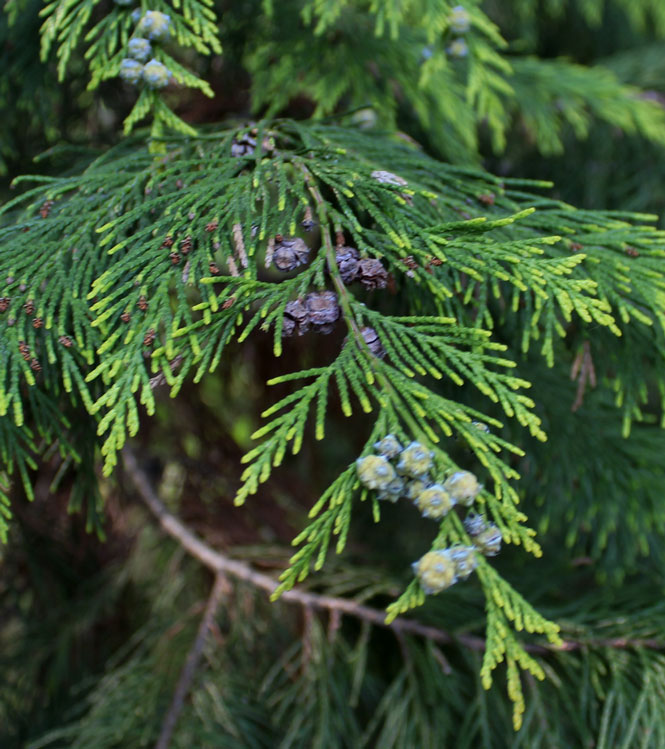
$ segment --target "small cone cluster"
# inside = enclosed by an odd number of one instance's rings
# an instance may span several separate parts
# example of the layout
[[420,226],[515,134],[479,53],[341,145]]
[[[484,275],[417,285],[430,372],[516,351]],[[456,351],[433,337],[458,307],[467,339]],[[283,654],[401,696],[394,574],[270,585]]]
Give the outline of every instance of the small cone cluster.
[[[366,488],[377,492],[378,499],[394,502],[403,497],[412,502],[425,517],[440,521],[456,506],[471,507],[482,489],[477,477],[469,471],[456,471],[442,481],[433,481],[431,475],[434,468],[433,453],[423,445],[415,441],[403,446],[395,435],[389,434],[373,445],[375,452],[358,459],[355,463],[359,480]],[[426,594],[440,593],[459,580],[467,579],[477,566],[478,553],[493,557],[500,551],[502,536],[498,527],[473,512],[465,521],[465,528],[473,542],[471,546],[457,545],[450,548],[432,550],[411,566]]]

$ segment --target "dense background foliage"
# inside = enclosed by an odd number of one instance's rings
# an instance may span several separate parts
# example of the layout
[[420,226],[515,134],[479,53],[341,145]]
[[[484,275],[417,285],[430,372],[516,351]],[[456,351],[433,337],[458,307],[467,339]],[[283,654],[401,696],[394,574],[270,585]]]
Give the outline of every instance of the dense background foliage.
[[[655,0],[494,0],[469,4],[471,29],[459,35],[449,31],[447,2],[220,2],[151,3],[191,21],[163,51],[181,78],[162,95],[138,99],[151,129],[122,138],[123,121],[137,113],[137,92],[117,78],[133,8],[109,2],[55,3],[9,0],[0,16],[0,163],[5,219],[0,237],[0,294],[25,307],[19,284],[39,284],[63,269],[59,253],[72,226],[99,279],[88,305],[90,275],[74,273],[41,303],[46,317],[66,308],[74,321],[100,317],[100,324],[46,332],[9,310],[0,320],[2,367],[0,451],[11,475],[0,472],[0,628],[0,746],[132,747],[154,744],[209,593],[211,575],[160,532],[140,502],[130,474],[113,457],[140,419],[132,449],[167,506],[211,545],[278,578],[315,502],[364,449],[376,420],[353,402],[353,423],[344,416],[343,394],[331,393],[323,440],[308,426],[301,446],[240,509],[233,502],[265,411],[293,391],[288,381],[264,385],[288,372],[316,370],[338,360],[354,391],[378,400],[379,386],[353,384],[364,365],[343,332],[286,339],[257,330],[229,343],[213,372],[201,367],[186,344],[199,319],[181,311],[196,304],[203,315],[236,296],[278,311],[302,284],[323,278],[324,257],[267,292],[278,275],[230,279],[226,298],[186,284],[181,263],[148,279],[152,304],[139,326],[134,278],[111,269],[153,262],[142,245],[121,247],[126,216],[136,237],[169,236],[168,203],[182,222],[228,225],[267,183],[272,199],[284,199],[290,218],[266,217],[262,238],[299,221],[309,194],[337,207],[336,222],[377,220],[369,242],[393,273],[394,289],[356,293],[353,310],[389,338],[390,315],[454,316],[469,328],[447,341],[445,324],[435,330],[454,369],[472,373],[462,388],[445,379],[431,391],[493,419],[490,437],[469,438],[458,413],[442,448],[451,463],[481,472],[482,446],[502,441],[492,480],[514,487],[543,555],[529,556],[531,538],[512,502],[484,501],[512,540],[487,569],[562,629],[563,649],[532,633],[517,636],[546,678],[511,671],[486,690],[480,678],[484,649],[514,635],[484,629],[505,588],[471,579],[428,601],[412,615],[453,635],[450,643],[402,634],[284,602],[269,603],[264,592],[230,578],[173,741],[173,746],[462,746],[662,746],[665,742],[663,450],[663,236],[657,230],[665,213],[665,8]],[[439,529],[402,504],[383,504],[378,525],[369,502],[355,503],[345,549],[304,582],[308,589],[386,608],[410,588],[412,563],[437,540]],[[464,347],[477,354],[476,320],[518,361],[516,376],[532,383],[533,414],[503,379],[490,380],[500,403],[488,404]],[[149,375],[140,342],[157,319],[181,328],[178,370],[169,371],[175,349],[161,353],[167,387],[146,388],[137,407],[119,413],[108,392],[132,394]],[[385,235],[421,239],[433,224],[457,233],[442,271],[417,270],[417,287]],[[232,232],[198,229],[200,246],[210,247],[187,266],[197,280],[239,248]],[[15,350],[23,331],[32,350],[75,331],[80,353],[54,347],[30,385],[31,371]],[[150,182],[155,156],[143,143],[172,131],[177,157],[164,163],[161,182]],[[247,135],[283,159],[247,159],[240,174],[227,153]],[[405,177],[412,194],[371,182],[369,169],[384,168]],[[83,385],[101,348],[123,365]],[[135,344],[123,344],[118,317],[130,297]],[[97,32],[84,39],[65,15],[84,9]],[[227,215],[204,215],[214,190],[230,208]],[[237,322],[219,315],[206,335],[223,337]],[[387,361],[412,366],[413,348],[392,351]],[[452,295],[440,294],[436,272],[450,272]],[[544,273],[550,298],[538,301],[536,272]],[[39,35],[60,12],[61,34]],[[106,221],[112,225],[102,243],[88,237]],[[408,390],[387,365],[375,365],[385,378]],[[429,330],[417,342],[416,362],[424,361]],[[192,126],[202,133],[201,141],[176,140]],[[39,172],[44,181],[11,182],[18,175]],[[450,46],[461,37],[468,47],[459,57]],[[466,221],[487,217],[487,234]],[[115,429],[97,436],[99,418]],[[519,418],[505,418],[507,401]],[[563,233],[559,244],[540,240]],[[446,196],[435,206],[430,191]]]

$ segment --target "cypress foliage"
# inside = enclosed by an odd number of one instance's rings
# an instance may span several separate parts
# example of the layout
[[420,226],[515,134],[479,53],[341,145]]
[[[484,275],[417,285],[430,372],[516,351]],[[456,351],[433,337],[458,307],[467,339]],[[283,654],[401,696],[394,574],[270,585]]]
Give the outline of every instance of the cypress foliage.
[[[0,596],[0,736],[7,745],[99,747],[143,746],[169,734],[173,746],[659,746],[665,743],[662,512],[665,382],[665,232],[658,227],[659,194],[628,189],[642,178],[655,185],[665,143],[665,108],[657,88],[665,13],[657,2],[535,5],[518,0],[454,5],[446,0],[371,3],[328,0],[226,4],[203,0],[134,7],[124,2],[10,0],[0,24],[6,67],[0,101],[10,111],[0,167],[13,176],[18,162],[50,143],[35,174],[15,176],[0,208],[0,550],[4,568]],[[597,160],[605,170],[611,139],[621,153],[640,155],[615,165],[615,184],[582,189]],[[207,576],[183,548],[218,574],[202,639],[196,635]],[[138,495],[176,541],[159,539],[150,516],[135,515],[123,501]],[[202,658],[178,705],[179,669],[199,648]],[[172,512],[191,517],[208,544],[199,547]],[[89,107],[107,128],[68,127]],[[54,101],[48,114],[33,103],[43,91]],[[23,145],[25,110],[36,142]],[[150,478],[170,509],[158,504]],[[559,174],[559,187],[539,178]]]

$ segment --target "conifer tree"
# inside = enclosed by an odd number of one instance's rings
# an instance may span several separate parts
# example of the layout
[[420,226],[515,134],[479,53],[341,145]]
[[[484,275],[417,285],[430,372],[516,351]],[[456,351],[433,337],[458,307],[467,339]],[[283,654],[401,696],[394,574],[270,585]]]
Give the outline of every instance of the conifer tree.
[[3,125],[0,166],[7,177],[0,222],[0,745],[42,747],[224,747],[661,746],[665,744],[662,465],[665,418],[665,234],[658,224],[665,129],[662,66],[665,8],[653,0],[528,3],[523,0],[286,1],[146,0],[7,0],[0,22]]

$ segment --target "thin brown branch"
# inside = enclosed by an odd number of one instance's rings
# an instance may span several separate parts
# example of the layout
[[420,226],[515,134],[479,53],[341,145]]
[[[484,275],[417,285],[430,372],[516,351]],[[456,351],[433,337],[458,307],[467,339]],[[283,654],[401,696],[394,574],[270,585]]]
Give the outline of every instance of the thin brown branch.
[[[167,379],[163,372],[159,372],[158,374],[149,379],[149,384],[152,390],[163,385],[167,384]],[[179,354],[168,364],[172,372],[175,372],[180,366],[183,360],[183,356]]]
[[160,734],[154,749],[167,749],[180,714],[202,655],[206,639],[211,628],[222,598],[226,582],[222,573],[218,573],[213,584],[197,634],[181,672],[169,707],[166,713]]
[[583,345],[572,364],[571,371],[571,380],[577,380],[578,384],[575,400],[571,407],[571,411],[575,412],[582,406],[587,386],[595,387],[597,383],[595,370],[589,341],[585,341]]
[[[124,464],[127,474],[145,505],[156,517],[164,531],[177,541],[182,547],[203,564],[218,574],[223,573],[272,594],[279,583],[271,577],[255,570],[246,563],[232,559],[213,549],[200,539],[184,524],[166,509],[138,464],[135,455],[128,447],[123,452]],[[281,594],[280,601],[296,603],[305,608],[328,611],[365,621],[375,626],[390,629],[398,636],[415,635],[440,644],[459,644],[472,650],[483,651],[487,645],[483,638],[467,634],[452,634],[444,630],[414,620],[397,617],[388,624],[385,620],[385,612],[344,598],[323,595],[292,589]],[[573,651],[590,647],[606,647],[619,649],[644,648],[659,650],[665,649],[665,642],[655,639],[608,638],[589,641],[567,640],[560,645],[523,643],[524,649],[534,654],[544,655],[555,651]]]

